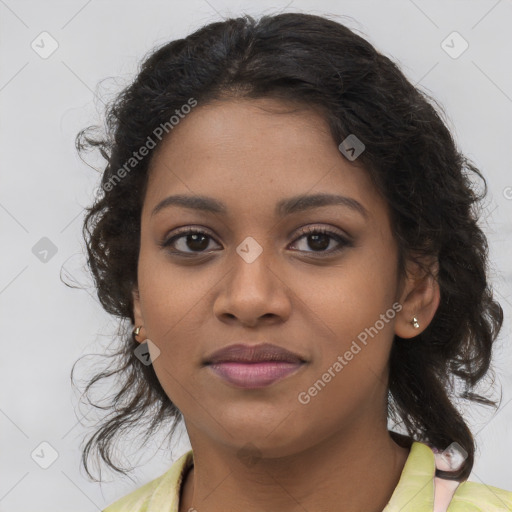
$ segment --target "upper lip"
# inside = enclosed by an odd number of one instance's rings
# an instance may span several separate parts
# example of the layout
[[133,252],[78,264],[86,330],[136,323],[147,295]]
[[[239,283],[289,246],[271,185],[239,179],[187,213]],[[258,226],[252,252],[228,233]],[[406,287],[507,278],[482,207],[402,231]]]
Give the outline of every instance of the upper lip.
[[205,364],[211,364],[223,362],[248,362],[277,361],[295,363],[302,363],[306,361],[300,356],[290,351],[278,346],[267,343],[256,345],[236,344],[228,346],[216,351],[205,359]]

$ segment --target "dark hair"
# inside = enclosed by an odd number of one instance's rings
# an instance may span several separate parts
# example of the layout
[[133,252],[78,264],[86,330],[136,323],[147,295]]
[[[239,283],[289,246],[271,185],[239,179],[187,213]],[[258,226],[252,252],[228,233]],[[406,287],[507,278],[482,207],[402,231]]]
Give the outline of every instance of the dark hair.
[[[457,148],[431,97],[413,86],[394,63],[346,26],[322,16],[287,13],[253,19],[249,16],[212,23],[181,39],[172,41],[153,51],[144,61],[135,80],[118,95],[107,109],[105,136],[97,137],[87,128],[76,136],[77,151],[99,149],[107,162],[102,177],[102,193],[87,211],[83,229],[90,266],[104,310],[121,318],[120,343],[112,369],[97,374],[87,385],[84,395],[99,380],[115,376],[121,385],[107,407],[91,404],[111,411],[88,441],[82,453],[82,463],[91,478],[87,463],[91,450],[97,450],[105,462],[116,471],[127,474],[114,463],[112,445],[118,435],[137,425],[150,413],[145,441],[167,420],[173,423],[168,432],[169,440],[182,417],[161,386],[151,365],[143,365],[133,352],[140,345],[132,338],[133,318],[132,290],[136,287],[141,211],[147,182],[149,162],[154,151],[127,170],[126,164],[139,149],[155,139],[159,125],[172,135],[171,117],[193,98],[200,106],[217,99],[270,97],[320,110],[329,124],[332,136],[337,145],[352,133],[366,146],[356,162],[364,167],[388,203],[399,251],[399,272],[403,277],[408,257],[420,263],[426,272],[432,272],[424,257],[437,257],[439,263],[437,275],[442,301],[430,325],[412,341],[395,336],[389,360],[389,417],[400,423],[412,438],[442,449],[457,441],[469,454],[457,478],[467,479],[473,465],[475,449],[474,437],[453,402],[459,397],[495,406],[495,402],[475,393],[476,384],[489,372],[492,347],[503,322],[503,312],[487,281],[488,249],[486,237],[478,225],[480,210],[478,204],[488,191],[483,175]],[[478,195],[470,178],[479,177],[484,188]]]

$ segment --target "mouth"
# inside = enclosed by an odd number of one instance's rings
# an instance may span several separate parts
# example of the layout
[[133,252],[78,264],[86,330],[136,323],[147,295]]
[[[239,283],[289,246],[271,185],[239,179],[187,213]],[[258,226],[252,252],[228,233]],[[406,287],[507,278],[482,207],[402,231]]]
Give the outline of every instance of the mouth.
[[306,360],[297,354],[275,345],[265,344],[253,346],[238,344],[229,346],[211,355],[204,363],[213,373],[234,386],[242,388],[260,388],[265,387],[294,373],[306,364]]
[[250,363],[240,363],[232,362],[216,363],[208,366],[214,373],[233,385],[242,388],[260,388],[268,386],[296,372],[304,363],[296,363],[278,362],[266,361],[268,362]]

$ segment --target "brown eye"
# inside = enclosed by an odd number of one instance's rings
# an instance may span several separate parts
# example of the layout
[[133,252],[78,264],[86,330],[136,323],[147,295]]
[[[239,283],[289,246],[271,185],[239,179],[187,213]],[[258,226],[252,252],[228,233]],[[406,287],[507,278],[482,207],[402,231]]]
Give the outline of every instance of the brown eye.
[[[337,233],[321,227],[309,227],[302,231],[303,234],[295,241],[293,245],[297,245],[298,241],[304,239],[306,243],[303,245],[313,250],[309,251],[306,249],[298,249],[304,252],[332,254],[340,251],[347,246],[352,246],[352,244],[349,240]],[[336,248],[327,250],[331,245],[333,241]]]
[[170,252],[177,253],[192,254],[206,252],[213,238],[205,232],[203,231],[191,228],[188,228],[173,236],[161,244],[162,247],[171,247],[175,249]]

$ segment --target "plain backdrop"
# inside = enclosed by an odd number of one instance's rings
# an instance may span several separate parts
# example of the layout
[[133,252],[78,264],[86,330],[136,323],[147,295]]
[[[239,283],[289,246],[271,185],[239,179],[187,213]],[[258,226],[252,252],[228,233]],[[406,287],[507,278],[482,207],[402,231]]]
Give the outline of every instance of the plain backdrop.
[[[90,205],[100,176],[78,158],[74,148],[74,136],[83,127],[100,122],[102,105],[132,79],[141,59],[156,45],[184,36],[205,24],[230,16],[296,11],[337,16],[400,65],[407,77],[442,103],[459,147],[484,171],[489,187],[483,226],[489,238],[492,280],[506,316],[495,354],[496,385],[503,395],[499,412],[472,406],[464,410],[480,446],[471,479],[512,490],[512,367],[511,363],[512,185],[510,150],[512,146],[512,43],[511,38],[512,2],[491,0],[297,1],[260,1],[202,0],[174,1],[0,0],[0,145],[1,163],[0,214],[2,246],[0,305],[2,341],[0,423],[0,511],[85,512],[98,510],[163,472],[190,446],[184,430],[170,452],[159,450],[157,441],[130,456],[129,462],[141,464],[133,474],[135,482],[104,471],[105,483],[89,482],[80,466],[80,444],[89,427],[86,406],[78,407],[79,393],[70,386],[70,373],[73,363],[82,355],[100,351],[115,333],[116,321],[102,310],[85,270],[81,225],[85,206]],[[81,290],[66,287],[60,279],[63,271],[85,287]],[[92,372],[96,367],[93,358],[82,363]]]

